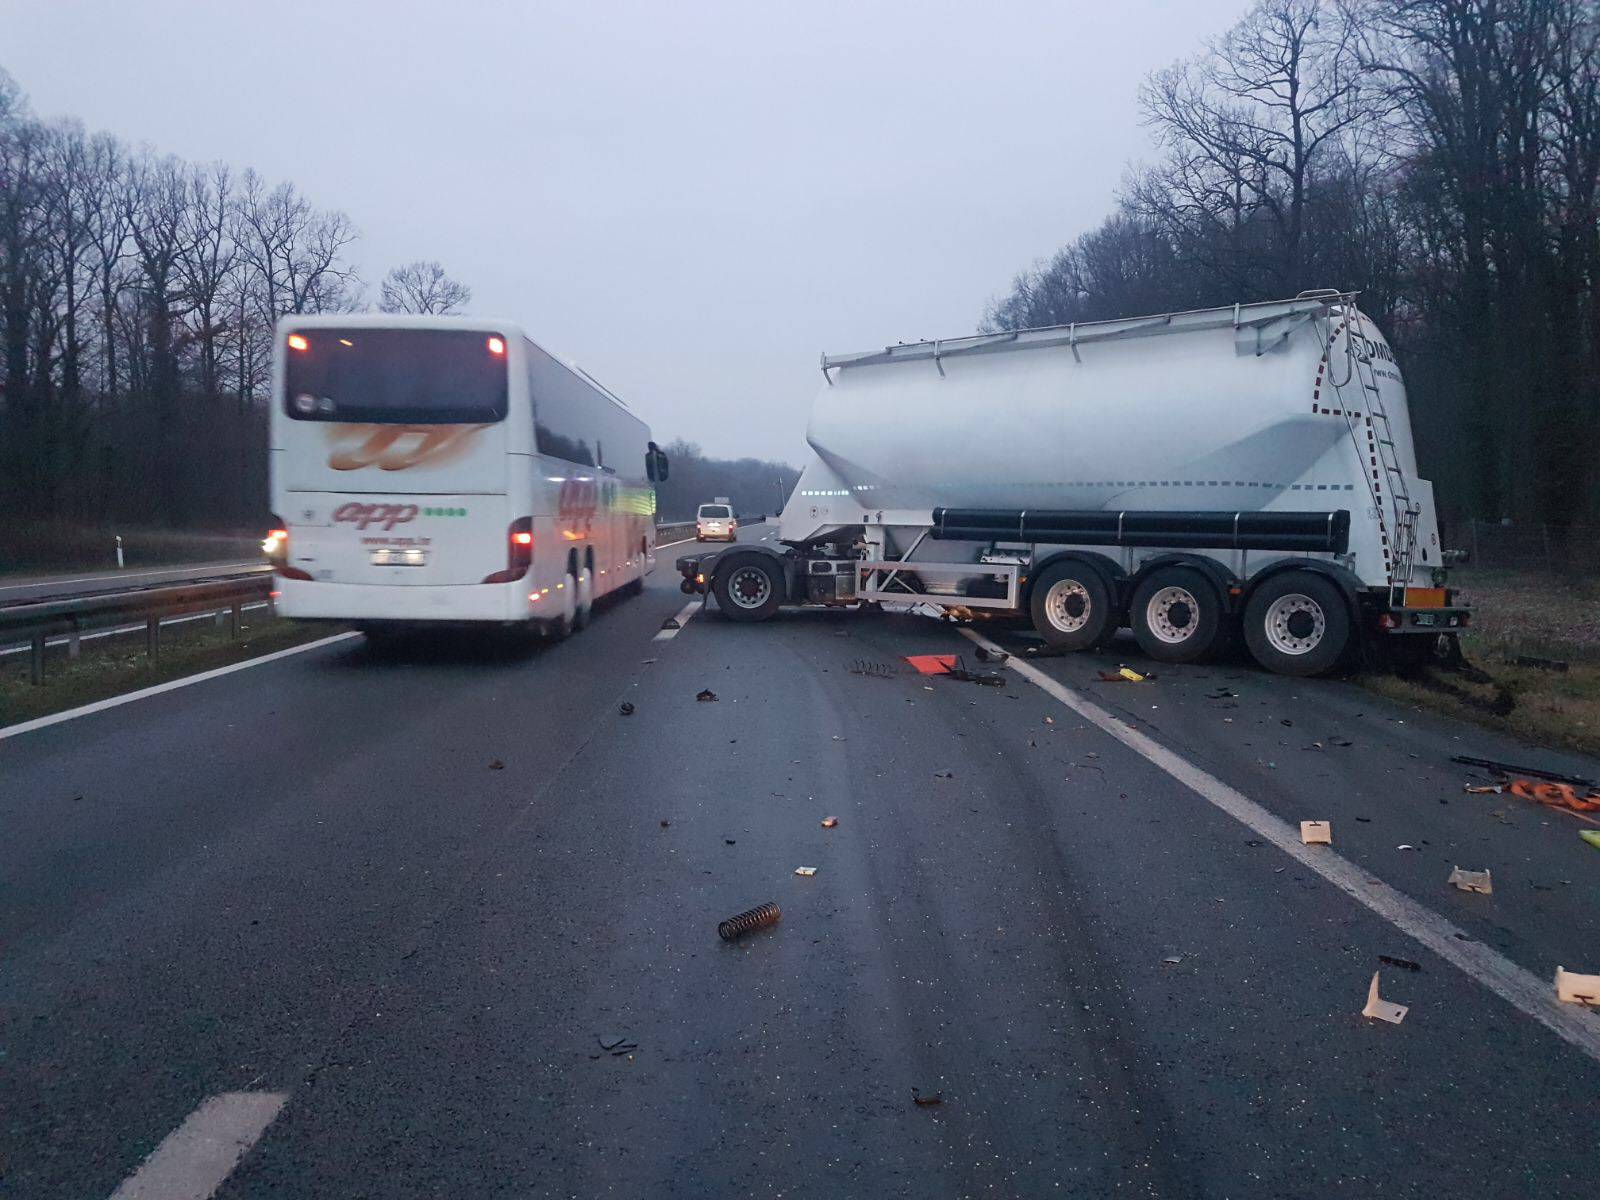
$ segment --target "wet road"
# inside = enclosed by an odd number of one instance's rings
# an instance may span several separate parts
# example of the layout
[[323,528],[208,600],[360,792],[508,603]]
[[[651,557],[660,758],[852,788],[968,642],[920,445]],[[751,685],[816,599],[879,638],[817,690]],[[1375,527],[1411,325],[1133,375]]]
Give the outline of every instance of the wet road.
[[[996,688],[851,667],[976,648],[957,629],[909,616],[800,612],[754,627],[700,613],[660,641],[661,621],[681,611],[668,551],[645,596],[616,605],[575,640],[530,651],[445,643],[380,657],[355,638],[0,742],[0,1195],[109,1197],[168,1136],[233,1104],[248,1150],[191,1194],[228,1196],[1157,1196],[1592,1195],[1600,1088],[1600,1015],[1553,1003],[1554,968],[1600,971],[1600,856],[1577,837],[1579,821],[1502,796],[1465,796],[1451,753],[1534,760],[1600,775],[1600,765],[1540,752],[1389,704],[1347,683],[1280,680],[1239,664],[1166,669],[1150,684],[1101,684],[1096,674],[1136,652],[1040,660]],[[776,928],[723,945],[717,920],[769,899],[784,909]],[[1333,822],[1333,847],[1292,853],[1274,839],[1306,818]],[[1387,998],[1411,1007],[1398,1027],[1359,1016],[1373,970]],[[1494,870],[1494,895],[1462,894],[1443,882],[1453,865]]]

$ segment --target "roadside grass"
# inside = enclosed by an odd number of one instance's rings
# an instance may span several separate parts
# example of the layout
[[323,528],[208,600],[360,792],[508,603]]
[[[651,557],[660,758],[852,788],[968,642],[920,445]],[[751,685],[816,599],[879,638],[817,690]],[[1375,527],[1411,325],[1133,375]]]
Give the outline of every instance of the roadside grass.
[[67,659],[65,647],[51,646],[47,653],[44,684],[35,687],[30,681],[28,653],[0,657],[0,723],[2,727],[259,656],[339,632],[340,626],[298,623],[270,617],[264,611],[244,614],[239,640],[231,641],[227,629],[206,620],[162,628],[160,662],[152,667],[145,653],[145,630],[83,642],[79,659]]
[[[1370,674],[1363,680],[1370,689],[1391,698],[1507,732],[1533,743],[1600,755],[1600,580],[1577,579],[1534,573],[1477,571],[1459,573],[1453,582],[1473,611],[1473,632],[1460,640],[1469,669],[1430,667],[1394,674]],[[1567,662],[1566,672],[1516,665],[1518,655]]]

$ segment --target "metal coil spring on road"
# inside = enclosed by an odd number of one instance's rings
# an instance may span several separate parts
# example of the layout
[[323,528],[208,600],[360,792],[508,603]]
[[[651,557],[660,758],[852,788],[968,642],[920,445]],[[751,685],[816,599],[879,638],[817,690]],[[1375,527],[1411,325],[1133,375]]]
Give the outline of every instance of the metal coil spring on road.
[[717,928],[720,939],[730,942],[742,934],[770,926],[778,922],[781,917],[781,911],[777,904],[768,902],[720,922]]

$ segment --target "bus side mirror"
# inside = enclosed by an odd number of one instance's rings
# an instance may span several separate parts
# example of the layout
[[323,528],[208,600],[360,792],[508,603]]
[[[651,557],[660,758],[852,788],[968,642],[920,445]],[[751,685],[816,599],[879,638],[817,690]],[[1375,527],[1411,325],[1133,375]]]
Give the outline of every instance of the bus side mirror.
[[648,479],[653,482],[662,482],[667,480],[669,476],[669,464],[667,455],[657,447],[655,443],[651,442],[647,451],[646,462]]

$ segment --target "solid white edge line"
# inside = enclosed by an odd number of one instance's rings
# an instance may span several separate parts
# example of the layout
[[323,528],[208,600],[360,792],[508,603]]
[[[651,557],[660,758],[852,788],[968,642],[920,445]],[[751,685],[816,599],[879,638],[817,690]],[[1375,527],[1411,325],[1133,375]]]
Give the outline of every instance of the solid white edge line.
[[351,631],[334,635],[196,674],[6,727],[0,729],[0,740],[16,736],[219,677],[360,636],[357,632]]
[[[1307,846],[1300,841],[1298,830],[1254,801],[1013,654],[1004,664],[1063,704],[1371,910],[1385,920],[1596,1061],[1600,1063],[1600,1018],[1579,1006],[1564,1004],[1557,999],[1553,982],[1543,981],[1482,943],[1472,939],[1445,918],[1323,846]],[[990,651],[1003,652],[998,645],[965,627],[959,633]]]
[[135,1172],[120,1184],[109,1200],[209,1200],[278,1115],[288,1098],[287,1093],[237,1092],[210,1096],[155,1148]]
[[702,606],[702,600],[694,599],[684,606],[676,615],[678,627],[662,629],[655,634],[652,640],[658,642],[670,640],[675,637]]

